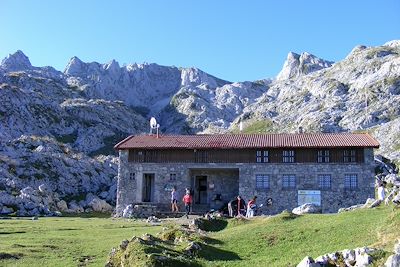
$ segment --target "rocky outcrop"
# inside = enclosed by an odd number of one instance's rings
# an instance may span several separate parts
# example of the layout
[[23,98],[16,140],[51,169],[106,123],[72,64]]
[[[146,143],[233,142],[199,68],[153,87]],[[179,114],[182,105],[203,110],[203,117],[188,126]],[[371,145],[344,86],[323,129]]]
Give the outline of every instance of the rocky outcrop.
[[[318,257],[314,259],[308,256],[305,257],[296,267],[312,267],[335,266],[339,266],[348,267],[352,266],[365,267],[374,265],[374,258],[378,255],[380,251],[378,249],[366,247],[359,248],[353,249],[348,249],[327,254]],[[398,240],[394,247],[394,254],[389,256],[386,261],[384,267],[395,267],[399,266],[400,262],[400,240]]]
[[313,213],[319,213],[321,212],[321,208],[318,206],[314,204],[310,203],[306,203],[302,205],[293,209],[292,212],[294,214],[299,215]]
[[372,198],[368,198],[364,204],[359,204],[348,207],[341,208],[338,210],[338,214],[339,213],[361,209],[370,207],[370,205],[376,200]]
[[394,251],[393,249],[394,254],[389,256],[385,263],[385,267],[395,267],[400,266],[400,240],[397,240],[396,244],[394,246]]
[[315,259],[308,256],[303,259],[296,267],[311,267],[334,266],[353,266],[364,267],[368,266],[372,263],[373,259],[371,255],[377,250],[373,248],[363,247],[349,250],[345,250],[320,256]]
[[277,76],[277,80],[295,79],[301,76],[326,68],[333,66],[333,62],[327,61],[319,58],[309,53],[305,52],[300,55],[292,52],[291,51],[288,55],[286,60],[281,71]]
[[13,54],[8,55],[8,56],[1,61],[0,68],[6,71],[21,71],[28,70],[32,69],[32,66],[28,57],[20,50],[19,50]]
[[123,209],[122,216],[124,218],[148,218],[152,216],[156,215],[157,211],[157,206],[151,205],[135,205],[131,204],[127,206]]

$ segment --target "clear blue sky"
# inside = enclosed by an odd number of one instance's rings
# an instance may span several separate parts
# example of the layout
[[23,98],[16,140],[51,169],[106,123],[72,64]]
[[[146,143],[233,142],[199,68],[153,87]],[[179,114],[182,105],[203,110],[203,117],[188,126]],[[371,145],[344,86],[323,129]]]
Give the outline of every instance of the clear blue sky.
[[325,59],[336,61],[343,59],[355,45],[361,44],[372,46],[380,45],[394,39],[400,39],[400,0],[339,0],[331,1],[315,0],[309,1],[225,0],[182,0],[134,1],[70,0],[66,1],[0,0],[0,59],[19,49],[27,55],[34,66],[52,66],[59,70],[63,70],[70,58],[75,55],[86,62],[96,61],[104,64],[114,58],[121,64],[146,62],[183,67],[197,67],[217,77],[232,81],[254,80],[276,76],[280,70],[289,51],[300,53],[306,51]]

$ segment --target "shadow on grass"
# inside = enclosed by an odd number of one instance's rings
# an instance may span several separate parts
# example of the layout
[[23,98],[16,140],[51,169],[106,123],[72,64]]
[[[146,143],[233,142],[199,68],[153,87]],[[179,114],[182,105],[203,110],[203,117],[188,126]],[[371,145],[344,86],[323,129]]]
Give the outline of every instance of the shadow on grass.
[[207,245],[203,245],[201,252],[200,250],[198,256],[206,260],[211,261],[215,260],[232,261],[241,260],[241,259],[238,254],[237,254],[233,252],[224,250],[211,246]]
[[55,230],[62,231],[69,231],[80,230],[84,230],[80,228],[59,228]]
[[58,218],[66,217],[71,218],[111,218],[111,213],[92,212],[91,212],[89,213],[62,213],[62,216]]
[[0,235],[4,235],[15,234],[23,234],[27,232],[25,231],[16,231],[12,232],[0,232]]
[[208,237],[204,237],[200,238],[207,244],[212,245],[222,245],[224,242],[217,239],[212,238]]
[[0,260],[5,260],[12,259],[16,260],[20,259],[23,255],[24,254],[18,253],[11,254],[9,253],[0,252]]
[[210,232],[217,232],[222,230],[226,228],[228,224],[228,221],[224,219],[216,219],[210,220],[202,219],[200,224],[199,227],[202,230]]

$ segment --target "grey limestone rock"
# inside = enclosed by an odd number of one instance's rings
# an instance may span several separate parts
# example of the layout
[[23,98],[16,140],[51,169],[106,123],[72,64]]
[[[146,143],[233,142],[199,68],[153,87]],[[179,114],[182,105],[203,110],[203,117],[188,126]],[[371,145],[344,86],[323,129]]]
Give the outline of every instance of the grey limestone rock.
[[303,259],[297,266],[298,267],[318,267],[323,266],[319,263],[314,261],[315,260],[308,256],[304,258]]
[[400,254],[395,254],[390,256],[389,256],[387,260],[386,261],[384,266],[387,267],[396,267],[400,266]]
[[133,217],[133,205],[131,204],[127,206],[126,206],[124,210],[123,209],[122,217],[125,218],[129,218]]
[[61,200],[58,203],[57,201],[57,205],[56,203],[58,210],[59,208],[59,211],[63,212],[67,212],[68,208],[68,206],[66,202],[67,201]]
[[6,215],[10,214],[14,212],[14,209],[9,207],[3,206],[0,205],[0,214],[5,215]]
[[310,203],[306,203],[302,205],[293,209],[292,212],[293,214],[302,215],[300,214],[313,213],[320,213],[321,211],[320,207],[314,204]]

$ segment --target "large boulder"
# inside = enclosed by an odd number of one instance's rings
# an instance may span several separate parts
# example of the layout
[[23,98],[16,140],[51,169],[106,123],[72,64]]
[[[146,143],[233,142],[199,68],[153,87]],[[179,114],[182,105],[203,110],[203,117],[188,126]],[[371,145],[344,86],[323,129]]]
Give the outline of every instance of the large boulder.
[[295,267],[321,267],[321,264],[315,262],[311,257],[307,256]]
[[72,200],[69,204],[69,210],[71,210],[71,212],[76,213],[82,213],[84,212],[84,208],[78,205],[76,201],[74,200]]
[[373,198],[368,198],[364,204],[359,204],[344,208],[340,208],[338,211],[338,213],[360,209],[370,207],[375,201],[375,199]]
[[394,246],[394,253],[396,254],[400,254],[400,239],[398,240],[397,240],[396,244]]
[[15,209],[4,206],[1,206],[0,204],[0,214],[2,215],[6,215],[10,214],[14,212],[14,210]]
[[361,247],[363,248],[357,248],[353,251],[355,251],[355,260],[358,267],[365,267],[369,266],[372,262],[373,259],[372,258],[369,254],[375,250],[365,247]]
[[57,205],[56,203],[58,209],[60,209],[58,210],[62,212],[66,212],[68,211],[68,207],[66,201],[62,200],[61,199],[58,203],[57,201]]
[[390,256],[389,256],[387,260],[386,261],[384,266],[387,267],[399,267],[400,265],[400,254],[395,254]]
[[94,197],[89,203],[88,201],[88,206],[92,208],[94,210],[92,211],[101,212],[111,212],[113,211],[113,207],[104,200],[97,198],[99,197]]
[[385,263],[385,267],[396,267],[400,266],[400,240],[398,240],[394,246],[394,255],[389,256]]
[[134,213],[134,209],[132,204],[131,204],[127,206],[126,206],[124,210],[123,209],[122,217],[125,218],[132,218]]
[[293,209],[292,212],[293,214],[302,215],[300,214],[313,213],[319,213],[321,212],[321,208],[318,206],[314,204],[310,203],[306,203],[302,205]]
[[16,205],[17,201],[17,200],[13,195],[9,194],[6,192],[2,191],[1,193],[0,191],[0,203],[7,206],[12,206]]

